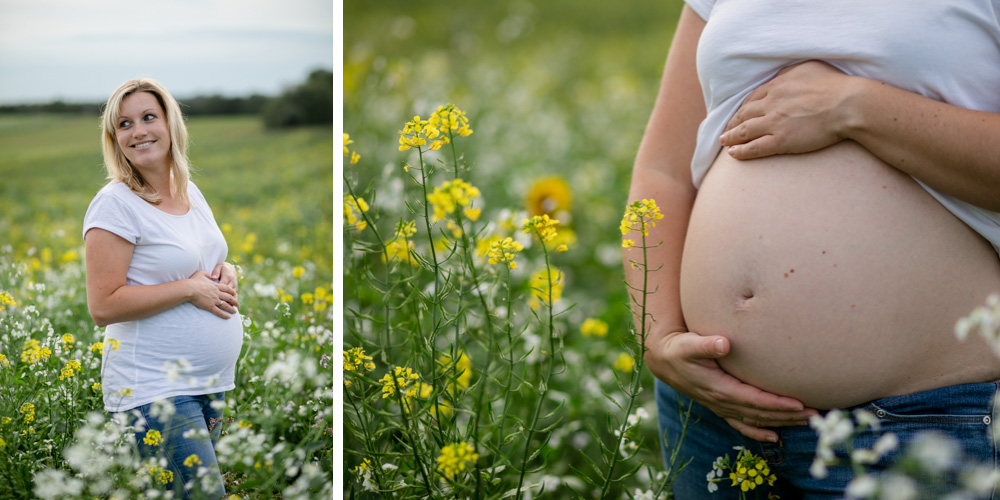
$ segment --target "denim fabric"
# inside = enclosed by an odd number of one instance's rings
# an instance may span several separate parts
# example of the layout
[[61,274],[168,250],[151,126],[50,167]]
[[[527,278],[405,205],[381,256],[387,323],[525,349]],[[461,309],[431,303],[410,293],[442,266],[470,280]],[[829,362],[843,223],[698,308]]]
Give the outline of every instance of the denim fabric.
[[[693,402],[692,415],[680,453],[680,460],[692,459],[691,463],[679,474],[673,486],[675,497],[681,499],[709,498],[722,500],[739,498],[739,488],[731,488],[728,480],[719,483],[719,490],[710,494],[707,488],[707,476],[716,458],[727,454],[732,458],[736,453],[733,446],[742,446],[766,459],[778,479],[771,490],[785,500],[797,498],[812,499],[843,498],[846,486],[855,475],[849,467],[836,466],[829,468],[829,476],[821,480],[812,477],[809,470],[814,458],[818,439],[816,432],[809,426],[780,427],[772,429],[780,435],[777,443],[759,442],[745,437],[704,406]],[[991,437],[994,415],[993,400],[998,390],[998,383],[990,382],[952,386],[906,395],[887,397],[847,409],[852,412],[858,408],[864,408],[877,416],[881,423],[881,431],[865,431],[855,438],[854,447],[870,449],[878,437],[886,432],[893,432],[899,437],[900,445],[896,452],[891,453],[869,468],[871,472],[886,470],[919,432],[936,431],[956,440],[961,446],[964,460],[997,467],[997,448]],[[667,444],[675,443],[681,431],[680,407],[686,408],[690,400],[657,379],[655,390],[658,410],[662,452],[667,456]],[[847,460],[846,455],[838,453],[839,458]],[[952,485],[958,480],[952,476]]]
[[[177,396],[167,399],[173,403],[175,413],[169,416],[159,415],[154,417],[156,402],[143,405],[128,413],[134,419],[136,410],[145,424],[136,423],[136,438],[141,458],[164,457],[174,478],[172,485],[177,498],[194,499],[217,499],[225,496],[224,484],[215,455],[215,446],[221,435],[222,412],[211,408],[211,401],[224,400],[225,392],[194,396]],[[159,430],[163,442],[154,447],[143,442],[149,430]],[[192,455],[197,455],[202,465],[185,466],[183,462]],[[209,479],[199,478],[197,474],[199,468],[206,468]],[[201,487],[206,481],[214,487],[207,489]],[[193,431],[189,437],[184,437],[185,432]]]

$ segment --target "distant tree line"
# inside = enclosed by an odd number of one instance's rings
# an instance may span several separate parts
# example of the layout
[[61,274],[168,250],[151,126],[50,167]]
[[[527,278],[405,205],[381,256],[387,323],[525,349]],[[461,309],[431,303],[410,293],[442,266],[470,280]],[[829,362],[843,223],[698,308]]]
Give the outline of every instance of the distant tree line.
[[[261,115],[267,128],[280,128],[293,126],[332,123],[333,115],[333,73],[326,70],[314,70],[304,82],[286,90],[280,96],[272,97],[256,94],[246,97],[228,97],[220,95],[200,96],[178,100],[184,115],[189,116],[256,114]],[[104,103],[67,103],[61,100],[57,100],[50,103],[36,104],[0,105],[0,113],[27,113],[31,114],[50,113],[101,115]]]

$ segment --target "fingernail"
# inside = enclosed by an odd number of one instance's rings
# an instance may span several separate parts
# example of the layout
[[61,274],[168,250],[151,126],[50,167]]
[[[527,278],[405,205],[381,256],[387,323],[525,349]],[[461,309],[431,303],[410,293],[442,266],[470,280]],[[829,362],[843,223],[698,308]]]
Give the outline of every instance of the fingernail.
[[717,354],[721,354],[720,355],[724,353],[724,344],[722,339],[718,339],[715,341],[715,345],[717,352]]
[[733,146],[728,149],[728,153],[731,157],[735,157],[736,153],[736,148],[737,147]]
[[767,439],[768,442],[775,443],[778,441],[777,437],[773,436],[768,436]]

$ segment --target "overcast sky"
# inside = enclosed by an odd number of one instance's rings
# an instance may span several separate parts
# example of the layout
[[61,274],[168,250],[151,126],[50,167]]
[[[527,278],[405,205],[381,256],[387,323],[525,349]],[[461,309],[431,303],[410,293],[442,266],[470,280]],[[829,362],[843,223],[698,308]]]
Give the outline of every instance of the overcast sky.
[[103,102],[118,85],[133,77],[153,77],[178,97],[219,93],[227,95],[274,94],[303,80],[313,68],[334,69],[334,0],[0,0],[0,104],[43,102],[60,99],[70,102]]

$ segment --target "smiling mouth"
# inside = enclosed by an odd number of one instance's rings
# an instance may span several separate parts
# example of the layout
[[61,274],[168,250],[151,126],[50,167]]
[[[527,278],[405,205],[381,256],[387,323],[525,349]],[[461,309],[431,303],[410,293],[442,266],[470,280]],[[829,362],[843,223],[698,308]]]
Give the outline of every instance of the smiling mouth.
[[156,141],[148,141],[144,142],[132,145],[131,147],[135,149],[145,149],[153,145]]

